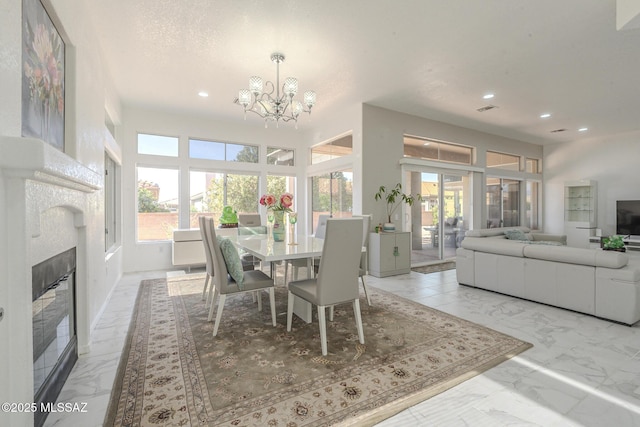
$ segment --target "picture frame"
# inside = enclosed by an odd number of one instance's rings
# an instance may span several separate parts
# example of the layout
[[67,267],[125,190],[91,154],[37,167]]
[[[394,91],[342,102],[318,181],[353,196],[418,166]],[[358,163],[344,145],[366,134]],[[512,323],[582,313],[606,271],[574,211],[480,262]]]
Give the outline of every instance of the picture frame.
[[38,138],[64,152],[65,118],[65,44],[59,32],[40,0],[23,0],[22,5],[22,122],[22,136]]

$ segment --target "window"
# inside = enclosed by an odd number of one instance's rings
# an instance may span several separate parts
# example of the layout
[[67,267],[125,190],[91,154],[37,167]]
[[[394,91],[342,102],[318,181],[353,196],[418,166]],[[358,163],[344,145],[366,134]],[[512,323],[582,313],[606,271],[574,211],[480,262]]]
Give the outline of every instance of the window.
[[531,229],[536,230],[540,228],[540,210],[539,206],[540,194],[540,182],[536,181],[526,181],[526,226]]
[[513,155],[499,152],[487,151],[486,156],[487,168],[494,168],[506,170],[516,171],[520,171],[520,157]]
[[138,153],[141,154],[176,157],[178,156],[179,138],[173,137],[144,134],[138,134]]
[[348,135],[312,148],[311,153],[311,164],[316,164],[333,159],[343,157],[352,154],[352,149],[353,145],[352,140],[352,135]]
[[319,214],[328,214],[336,218],[351,217],[353,205],[353,173],[349,170],[345,170],[312,177],[312,226],[314,231],[317,224]]
[[116,178],[117,163],[105,152],[104,200],[105,208],[105,252],[109,251],[116,243],[117,235],[117,228],[116,226],[117,216],[116,189],[117,191]]
[[137,167],[137,192],[138,196],[137,205],[138,219],[137,230],[138,241],[170,240],[174,229],[178,228],[179,175],[177,169]]
[[258,192],[258,175],[221,173],[202,171],[190,171],[190,227],[199,228],[198,217],[204,214],[213,217],[216,222],[221,215],[223,207],[228,205],[233,207],[238,213],[253,213],[258,212],[259,197]]
[[487,228],[505,227],[516,226],[520,225],[520,181],[511,179],[487,178],[486,196],[487,214]]
[[526,161],[526,172],[531,173],[536,173],[536,174],[541,172],[541,170],[539,166],[541,162],[537,159],[527,158]]
[[267,175],[267,189],[266,193],[271,194],[278,196],[286,192],[290,193],[294,195],[294,206],[296,205],[295,190],[295,177],[291,176]]
[[189,158],[200,159],[227,161],[253,163],[258,163],[259,155],[258,146],[229,143],[218,142],[194,139],[189,139]]
[[431,139],[404,136],[404,156],[407,157],[431,160],[470,165],[472,162],[472,148],[464,146]]
[[274,165],[278,165],[295,166],[294,155],[294,150],[272,147],[267,147],[267,164]]

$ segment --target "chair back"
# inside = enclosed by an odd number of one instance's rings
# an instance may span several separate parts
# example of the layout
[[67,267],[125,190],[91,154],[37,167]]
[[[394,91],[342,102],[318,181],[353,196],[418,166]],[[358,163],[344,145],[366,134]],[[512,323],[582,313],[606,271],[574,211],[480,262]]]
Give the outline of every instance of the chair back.
[[359,276],[359,265],[362,249],[363,220],[359,218],[345,218],[341,219],[331,219],[327,221],[324,243],[317,279],[317,291],[318,305],[329,305],[352,300],[359,298],[358,280]]
[[204,227],[209,246],[213,248],[212,255],[214,269],[217,273],[214,277],[214,284],[217,288],[220,294],[224,294],[228,293],[229,287],[228,283],[229,279],[228,271],[221,251],[216,236],[213,218],[207,217],[205,221]]
[[[363,222],[363,231],[362,246],[368,249],[368,245],[371,223],[372,219],[372,215],[354,215],[353,218],[362,218]],[[366,271],[367,270],[366,265],[368,257],[367,253],[362,253],[361,258],[360,267]]]
[[261,225],[261,219],[260,214],[238,214],[238,227],[256,227]]
[[324,239],[325,237],[326,230],[327,220],[331,218],[331,215],[323,214],[324,215],[319,215],[318,220],[318,222],[314,236],[318,238],[320,238]]
[[200,232],[202,239],[206,260],[206,272],[210,277],[214,277],[214,273],[213,256],[212,249],[209,244],[206,234],[205,225],[206,217],[200,215],[199,220]]

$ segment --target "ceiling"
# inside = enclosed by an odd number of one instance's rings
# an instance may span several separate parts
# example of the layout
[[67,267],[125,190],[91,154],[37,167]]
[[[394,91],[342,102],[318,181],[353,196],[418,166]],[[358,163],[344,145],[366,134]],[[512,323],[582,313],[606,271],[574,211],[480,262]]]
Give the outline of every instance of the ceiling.
[[[300,93],[314,89],[319,97],[310,119],[300,119],[299,128],[305,129],[330,118],[333,110],[364,103],[538,144],[599,138],[640,129],[640,29],[616,30],[616,0],[349,0],[302,1],[298,0],[93,0],[85,2],[105,57],[105,62],[123,104],[175,111],[224,120],[243,120],[242,107],[232,104],[240,88],[248,88],[248,78],[254,74],[275,81],[275,66],[269,59],[272,52],[283,52],[287,58],[281,66],[281,77],[294,76],[299,80]],[[246,126],[265,126],[258,116],[248,115]],[[476,111],[489,104],[499,107],[483,112]],[[207,99],[197,96],[199,90],[209,92]],[[488,92],[496,94],[492,100],[482,99]],[[551,118],[540,119],[542,113],[551,113]]]

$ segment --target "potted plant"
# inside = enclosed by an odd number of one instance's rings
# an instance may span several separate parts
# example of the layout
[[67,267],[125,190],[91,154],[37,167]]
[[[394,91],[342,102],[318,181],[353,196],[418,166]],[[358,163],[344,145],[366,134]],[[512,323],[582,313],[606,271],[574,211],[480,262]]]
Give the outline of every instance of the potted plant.
[[626,252],[626,248],[624,244],[623,237],[618,235],[607,237],[602,237],[602,246],[603,250],[610,250],[622,252]]
[[407,203],[411,207],[416,200],[423,201],[421,194],[412,195],[403,193],[401,184],[397,183],[393,189],[388,189],[384,186],[380,186],[379,190],[374,196],[376,201],[381,199],[385,200],[387,204],[386,208],[387,220],[383,227],[383,231],[395,231],[395,225],[392,221],[391,218],[396,209],[403,203]]

